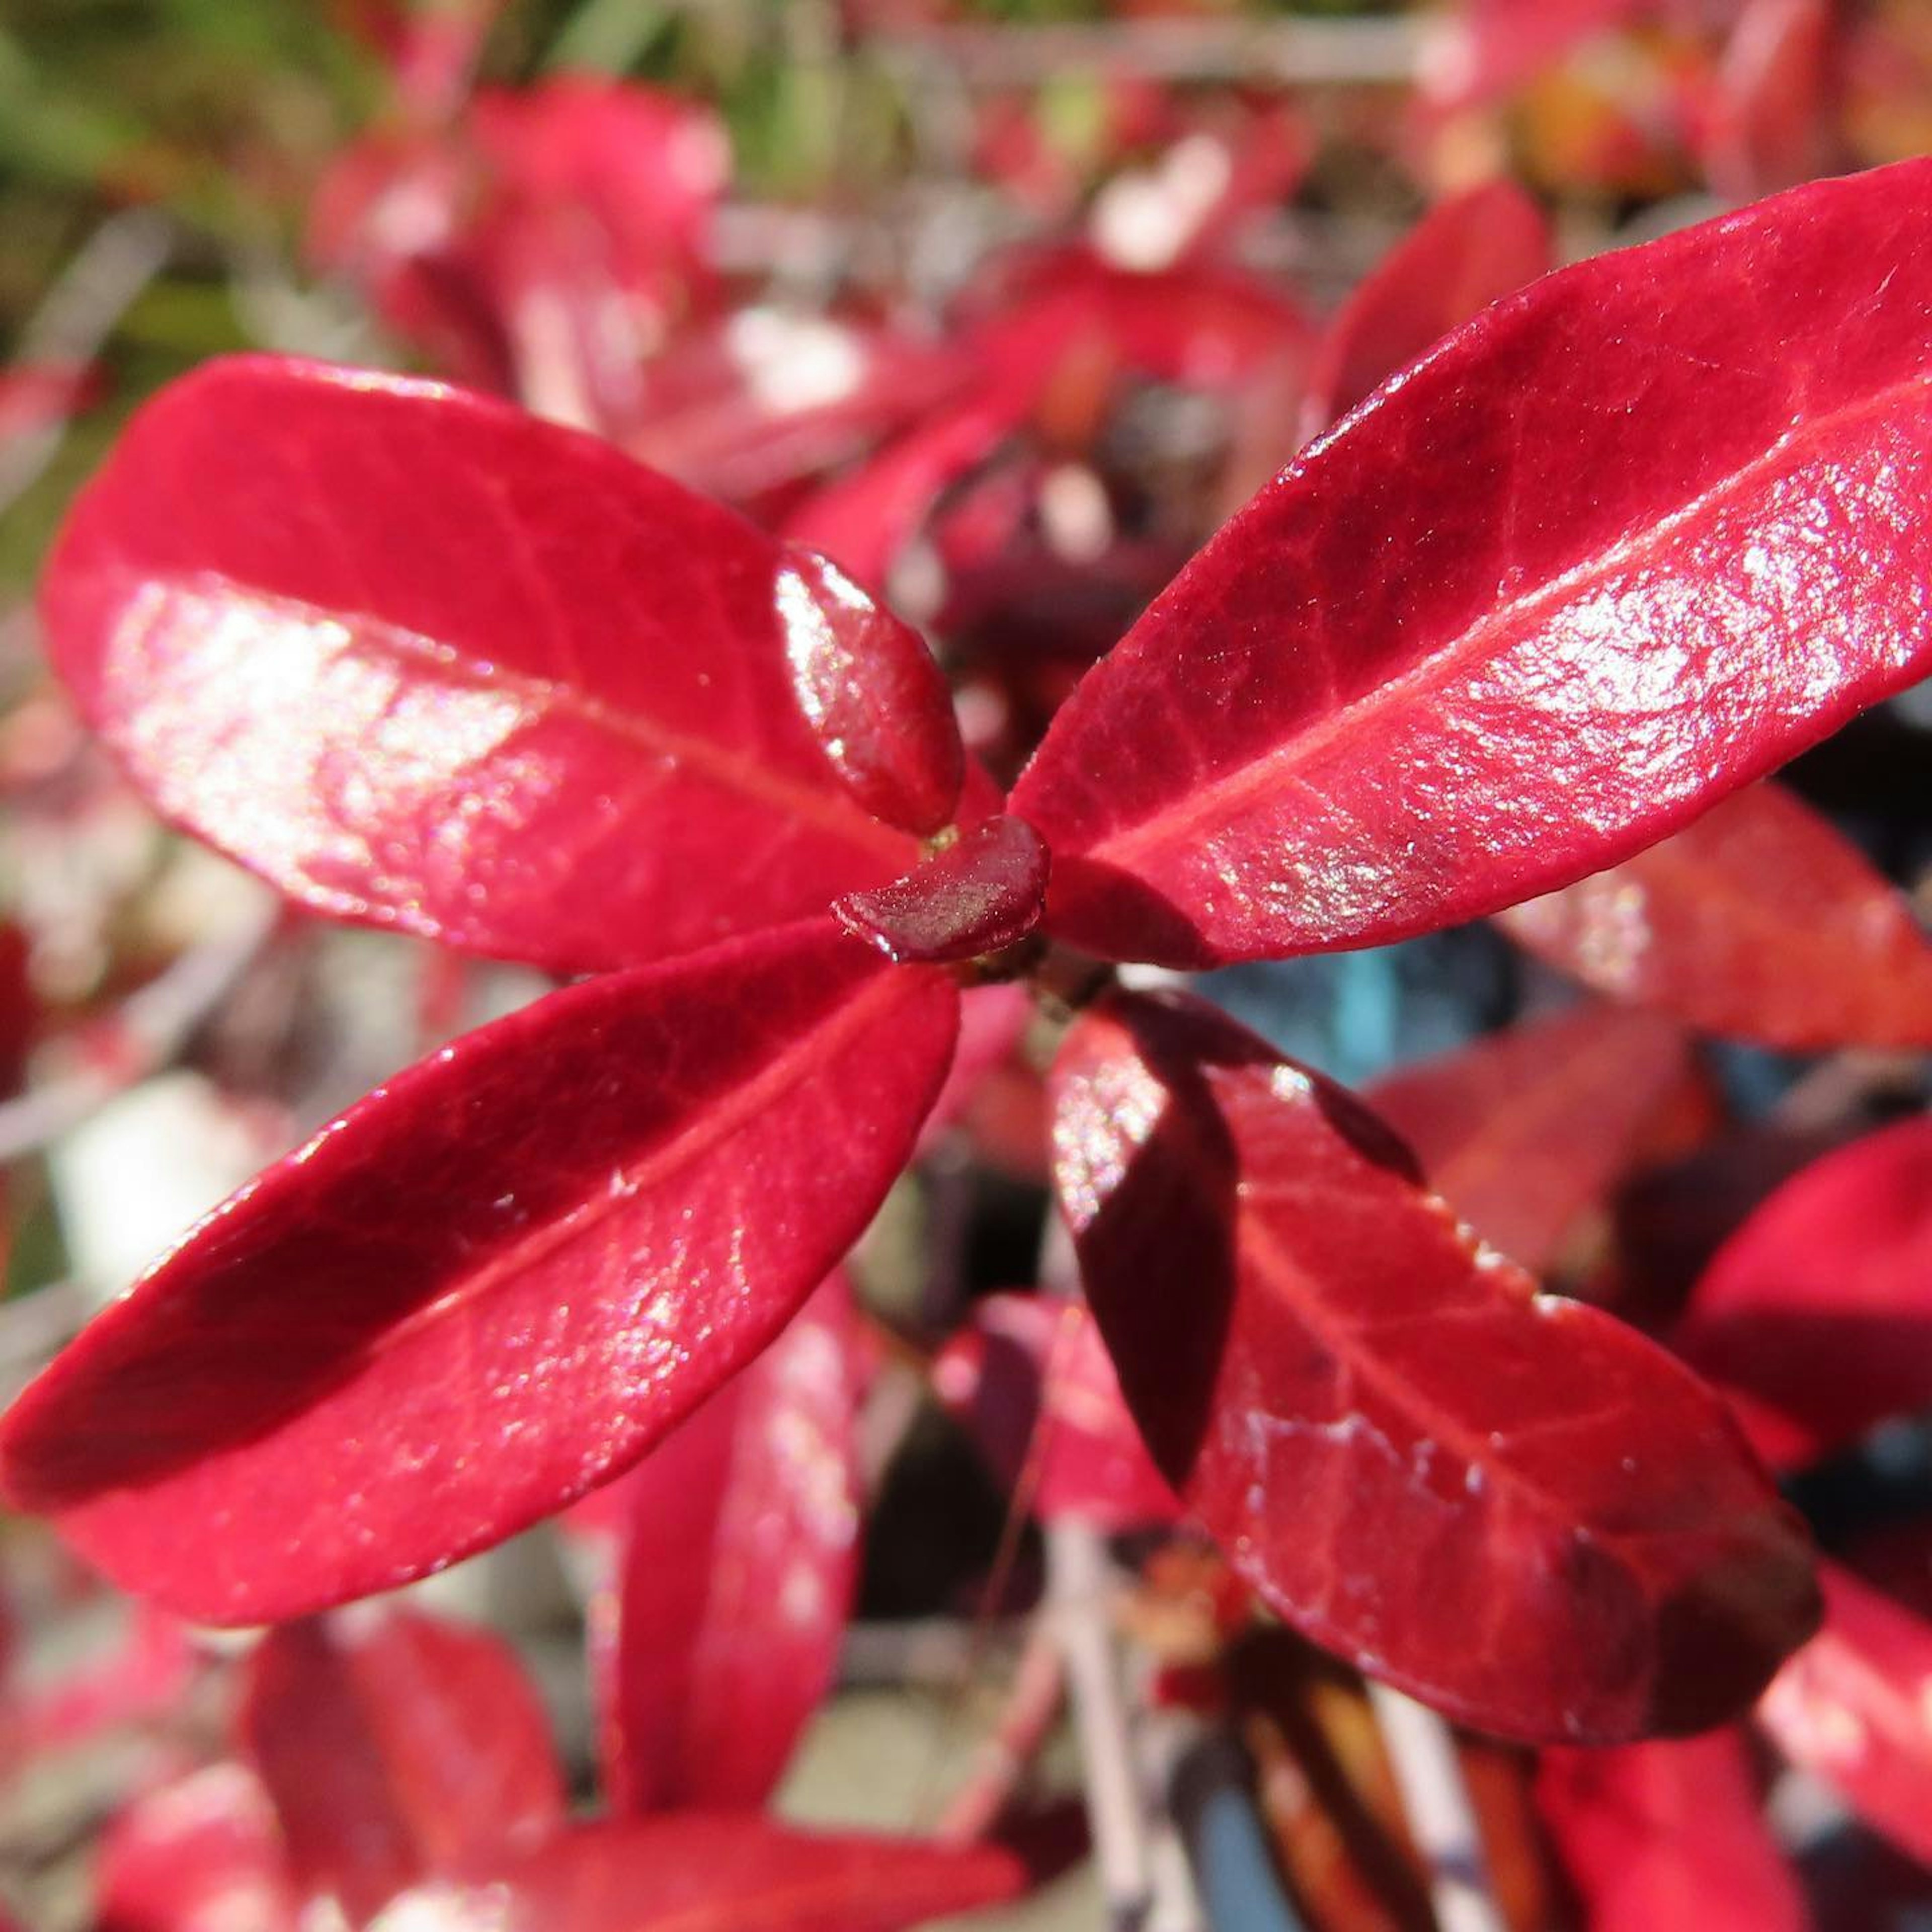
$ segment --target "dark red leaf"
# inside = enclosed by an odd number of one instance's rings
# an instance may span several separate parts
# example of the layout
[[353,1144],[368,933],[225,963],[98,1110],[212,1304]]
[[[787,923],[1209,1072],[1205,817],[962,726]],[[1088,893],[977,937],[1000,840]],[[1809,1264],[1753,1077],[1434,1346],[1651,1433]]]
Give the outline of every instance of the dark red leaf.
[[503,1537],[628,1466],[771,1340],[862,1228],[901,1166],[943,1077],[956,1028],[957,992],[936,970],[891,967],[824,920],[566,989],[452,1045],[375,1092],[213,1214],[58,1360],[0,1425],[0,1478],[17,1504],[45,1512],[114,1580],[207,1622],[270,1621],[393,1585]]
[[1530,1277],[1476,1240],[1421,1184],[1410,1155],[1360,1104],[1198,1001],[1124,997],[1088,1012],[1070,1037],[1054,1077],[1056,1178],[1095,1314],[1154,1459],[1243,1575],[1278,1612],[1318,1641],[1479,1727],[1534,1739],[1600,1742],[1705,1727],[1742,1708],[1816,1619],[1804,1532],[1741,1444],[1720,1400],[1660,1350],[1595,1309],[1537,1293]]
[[1798,1465],[1852,1441],[1880,1420],[1932,1405],[1932,1118],[1916,1116],[1833,1151],[1781,1186],[1724,1245],[1696,1287],[1672,1344],[1698,1371],[1740,1395],[1740,1415],[1759,1450],[1776,1465]]
[[1430,1184],[1487,1243],[1534,1273],[1557,1259],[1564,1236],[1583,1211],[1599,1202],[1622,1169],[1639,1136],[1657,1117],[1690,1071],[1686,1040],[1674,1024],[1648,1015],[1590,1005],[1520,1025],[1457,1052],[1388,1076],[1367,1090],[1370,1105],[1415,1150]]
[[1932,656],[1919,592],[1932,565],[1932,520],[1920,515],[1932,454],[1932,161],[1806,188],[1731,217],[1560,272],[1484,313],[1284,472],[1214,539],[1062,710],[1012,800],[1054,853],[1050,928],[1086,950],[1186,966],[1390,940],[1496,910],[1628,856],[1924,672]]
[[1331,324],[1311,372],[1302,425],[1304,440],[1327,428],[1442,337],[1493,302],[1545,273],[1552,265],[1549,226],[1538,203],[1511,182],[1498,180],[1454,196],[1433,208],[1358,286]]
[[1604,872],[1498,915],[1504,929],[1529,950],[1601,993],[1664,1008],[1702,1030],[1801,1050],[1851,1042],[1877,1046],[1932,1044],[1932,952],[1906,899],[1830,824],[1783,788],[1762,784],[1735,796],[1671,838]]
[[45,578],[41,606],[56,667],[162,812],[320,909],[562,970],[626,965],[821,910],[837,893],[904,872],[958,796],[962,757],[945,686],[919,638],[842,577],[597,442],[475,396],[401,379],[249,357],[211,364],[148,406],[77,506]]
[[434,1887],[398,1902],[379,1923],[379,1932],[405,1932],[427,1923],[442,1932],[891,1932],[1017,1897],[1028,1888],[1027,1868],[1015,1854],[992,1845],[952,1850],[904,1839],[808,1834],[749,1816],[680,1813],[650,1819],[578,1826],[522,1858],[497,1862],[460,1886]]
[[687,1807],[756,1810],[771,1795],[800,1732],[830,1687],[857,1575],[858,1516],[854,1420],[856,1394],[850,1286],[835,1274],[761,1358],[683,1424],[620,1484],[626,1535],[614,1594],[592,1616],[592,1654],[602,1716],[600,1750],[607,1803],[618,1813]]
[[284,1625],[267,1634],[248,1660],[238,1732],[275,1808],[291,1876],[304,1897],[333,1898],[358,1925],[404,1888],[454,1864],[536,1840],[563,1822],[566,1796],[543,1708],[513,1652],[495,1636],[407,1610],[369,1607]]
[[1074,1516],[1110,1533],[1174,1521],[1184,1513],[1178,1498],[1152,1462],[1120,1394],[1118,1378],[1089,1312],[1078,1303],[1001,1293],[979,1300],[970,1323],[947,1342],[933,1365],[932,1386],[940,1401],[968,1430],[1006,1491],[1043,1522]]
[[887,886],[848,894],[833,903],[832,910],[844,926],[895,961],[934,963],[962,961],[997,952],[1017,942],[1036,926],[1044,906],[1050,856],[1034,829],[1018,818],[1001,815],[986,820],[926,860],[918,869]]
[[1827,1610],[1825,1627],[1778,1674],[1757,1708],[1760,1720],[1785,1756],[1837,1789],[1864,1820],[1923,1864],[1932,1856],[1932,1626],[1832,1564],[1820,1565]]
[[112,1822],[102,1840],[95,1870],[95,1932],[298,1932],[299,1900],[286,1874],[272,1808],[254,1776],[238,1763],[218,1763],[139,1798]]
[[1744,1733],[1732,1727],[1692,1740],[1640,1744],[1604,1751],[1550,1750],[1541,1757],[1535,1786],[1538,1804],[1554,1834],[1568,1876],[1586,1904],[1589,1932],[1808,1932],[1810,1922],[1801,1885],[1766,1819]]

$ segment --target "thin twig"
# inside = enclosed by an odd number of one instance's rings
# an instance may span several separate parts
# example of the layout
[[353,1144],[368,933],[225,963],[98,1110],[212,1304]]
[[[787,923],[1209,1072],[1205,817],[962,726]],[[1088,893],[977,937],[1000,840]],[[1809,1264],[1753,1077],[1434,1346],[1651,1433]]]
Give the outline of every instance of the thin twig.
[[[14,361],[18,366],[85,367],[94,361],[129,308],[164,266],[172,245],[173,230],[166,218],[149,208],[125,210],[104,222],[75,255],[26,324],[15,346]],[[0,449],[0,515],[4,515],[47,470],[64,442],[68,429],[68,413],[61,411],[48,424],[14,439]]]
[[1058,1635],[1045,1622],[1036,1619],[1016,1665],[1000,1717],[991,1734],[982,1740],[975,1751],[964,1784],[950,1801],[933,1834],[943,1842],[963,1845],[988,1835],[1009,1807],[1022,1778],[1035,1761],[1059,1714],[1065,1684],[1064,1662]]
[[259,954],[280,916],[278,902],[267,900],[233,932],[185,952],[152,982],[128,998],[108,1023],[115,1048],[110,1066],[77,1071],[52,1080],[0,1106],[0,1162],[12,1161],[40,1150],[71,1131],[135,1081],[166,1065],[236,986]]
[[1372,1681],[1367,1687],[1414,1841],[1428,1870],[1430,1895],[1439,1932],[1503,1932],[1503,1922],[1494,1902],[1481,1836],[1449,1726],[1437,1714],[1396,1690]]

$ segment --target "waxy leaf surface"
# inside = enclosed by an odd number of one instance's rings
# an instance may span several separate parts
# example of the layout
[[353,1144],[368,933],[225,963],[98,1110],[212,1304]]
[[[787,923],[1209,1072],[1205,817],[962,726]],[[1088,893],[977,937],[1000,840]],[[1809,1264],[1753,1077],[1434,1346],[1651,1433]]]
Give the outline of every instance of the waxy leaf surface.
[[210,364],[143,410],[74,512],[43,584],[41,608],[56,668],[157,808],[318,909],[563,970],[622,967],[820,911],[837,893],[903,874],[958,799],[963,758],[944,684],[918,638],[824,560],[794,551],[599,442],[466,392],[320,365],[245,358]]
[[958,994],[935,969],[892,968],[825,919],[564,990],[452,1045],[368,1097],[214,1214],[79,1339],[0,1424],[0,1480],[17,1504],[53,1515],[70,1540],[116,1581],[206,1622],[269,1621],[390,1586],[502,1538],[632,1463],[772,1338],[862,1228],[901,1166],[944,1076],[957,1024]]
[[304,1897],[332,1898],[358,1925],[404,1888],[452,1865],[544,1836],[564,1820],[566,1790],[542,1704],[513,1652],[495,1635],[408,1610],[369,1607],[282,1625],[268,1633],[246,1660],[238,1732],[275,1809],[290,1876]]
[[1564,1237],[1580,1214],[1603,1198],[1642,1134],[1689,1073],[1688,1045],[1676,1026],[1652,1016],[1593,1005],[1522,1024],[1434,1060],[1398,1070],[1366,1090],[1370,1106],[1414,1151],[1432,1187],[1490,1244],[1534,1273],[1557,1259]]
[[1602,872],[1499,914],[1498,923],[1524,947],[1599,992],[1671,1012],[1700,1030],[1797,1050],[1849,1044],[1916,1046],[1932,1042],[1932,952],[1906,898],[1830,824],[1781,786],[1752,786],[1667,839]]
[[802,1729],[830,1687],[857,1574],[859,1519],[854,1419],[857,1390],[850,1285],[836,1274],[760,1358],[703,1406],[620,1484],[624,1534],[613,1593],[592,1611],[592,1660],[601,1710],[600,1754],[606,1802],[619,1813],[682,1808],[756,1810],[770,1796]]
[[1759,1720],[1786,1757],[1834,1787],[1864,1820],[1922,1864],[1932,1861],[1932,1626],[1832,1564],[1820,1566],[1827,1609],[1825,1627],[1778,1674],[1758,1706]]
[[1559,272],[1484,313],[1298,459],[1226,526],[1074,693],[1011,800],[1054,854],[1048,928],[1090,952],[1185,966],[1388,940],[1498,909],[1628,856],[1932,666],[1922,594],[1932,559],[1932,161],[1808,187],[1718,221]]
[[1406,1148],[1358,1104],[1198,1001],[1124,998],[1089,1011],[1071,1036],[1054,1075],[1056,1180],[1095,1314],[1154,1459],[1240,1572],[1279,1612],[1319,1642],[1478,1727],[1533,1739],[1604,1742],[1703,1727],[1742,1708],[1816,1618],[1804,1532],[1744,1447],[1718,1399],[1660,1349],[1596,1310],[1538,1294],[1530,1277],[1473,1238],[1424,1186]]
[[1121,1395],[1118,1376],[1090,1313],[1080,1303],[1018,1294],[996,1294],[976,1303],[970,1323],[949,1341],[933,1364],[932,1385],[940,1402],[962,1422],[1014,1502],[1045,1522],[1072,1516],[1112,1532],[1173,1522],[1185,1513],[1172,1489],[1153,1464]]
[[887,1838],[817,1835],[786,1828],[754,1816],[678,1813],[650,1819],[578,1826],[522,1858],[501,1859],[466,1881],[409,1894],[378,1921],[378,1932],[898,1932],[932,1918],[1012,1899],[1027,1888],[1027,1868],[1015,1854],[992,1845],[956,1850]]
[[1734,1726],[1693,1739],[1648,1743],[1603,1751],[1551,1750],[1539,1761],[1535,1790],[1538,1806],[1555,1838],[1568,1877],[1586,1904],[1589,1932],[1808,1932],[1810,1922],[1801,1885],[1766,1819],[1744,1732]]
[[1314,436],[1343,415],[1444,334],[1550,268],[1552,251],[1548,224],[1536,202],[1514,183],[1501,180],[1457,194],[1430,210],[1358,287],[1330,326],[1311,372],[1302,422],[1304,437]]
[[1013,945],[1033,929],[1042,916],[1050,860],[1038,834],[1023,820],[1004,814],[982,821],[899,881],[843,896],[832,908],[843,926],[894,961],[934,963],[967,960]]
[[1740,1396],[1740,1415],[1759,1450],[1776,1466],[1800,1465],[1852,1441],[1878,1422],[1932,1405],[1932,1119],[1919,1115],[1828,1154],[1780,1186],[1724,1244],[1697,1283],[1671,1344],[1696,1369]]

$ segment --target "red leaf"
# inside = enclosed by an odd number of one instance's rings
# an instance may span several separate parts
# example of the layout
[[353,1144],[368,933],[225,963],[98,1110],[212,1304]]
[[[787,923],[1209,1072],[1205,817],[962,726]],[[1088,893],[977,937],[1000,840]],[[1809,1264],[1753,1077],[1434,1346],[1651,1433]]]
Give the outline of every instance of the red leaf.
[[1919,591],[1932,566],[1932,521],[1918,513],[1932,467],[1932,162],[1815,186],[1546,278],[1478,318],[1281,474],[1212,541],[1063,709],[1012,799],[1054,852],[1051,929],[1086,950],[1184,966],[1391,940],[1492,910],[1625,857],[1924,672],[1932,652]]
[[212,1215],[55,1363],[0,1426],[0,1478],[17,1504],[55,1515],[65,1534],[115,1580],[206,1622],[271,1621],[395,1584],[507,1535],[632,1463],[770,1340],[856,1236],[899,1168],[943,1077],[956,1026],[957,993],[938,972],[890,967],[824,920],[566,989],[452,1045],[375,1092]]
[[1742,1395],[1741,1415],[1759,1451],[1778,1466],[1798,1466],[1855,1439],[1878,1421],[1932,1405],[1932,1119],[1920,1115],[1867,1136],[1816,1161],[1778,1190],[1726,1243],[1700,1281],[1672,1340],[1674,1348],[1702,1373]]
[[1932,954],[1907,902],[1828,823],[1783,788],[1764,784],[1736,795],[1677,834],[1610,869],[1498,915],[1504,931],[1539,957],[1605,994],[1662,1007],[1702,1030],[1798,1050],[1855,1042],[1874,1046],[1932,1044]]
[[1071,1036],[1054,1076],[1056,1178],[1095,1313],[1154,1459],[1243,1575],[1282,1616],[1362,1666],[1480,1727],[1534,1739],[1601,1742],[1704,1727],[1739,1709],[1814,1623],[1816,1602],[1802,1528],[1742,1446],[1719,1400],[1660,1350],[1595,1309],[1537,1294],[1529,1277],[1475,1240],[1420,1184],[1410,1156],[1359,1104],[1198,1001],[1123,998],[1088,1012]]
[[402,1932],[428,1925],[439,1932],[898,1932],[932,1918],[1006,1900],[1027,1889],[1027,1868],[1013,1853],[991,1845],[956,1850],[890,1838],[818,1835],[788,1829],[753,1816],[680,1813],[652,1818],[577,1826],[527,1855],[480,1869],[463,1885],[434,1887],[398,1901],[379,1922],[378,1932]]
[[1552,265],[1549,224],[1535,201],[1511,182],[1496,181],[1451,197],[1432,208],[1359,286],[1332,322],[1316,362],[1304,408],[1303,437],[1312,437],[1343,415],[1440,338],[1492,303],[1545,273]]
[[1592,1005],[1524,1024],[1377,1082],[1366,1096],[1374,1109],[1416,1152],[1430,1184],[1487,1242],[1533,1273],[1557,1259],[1564,1234],[1619,1175],[1639,1136],[1653,1121],[1690,1070],[1685,1041],[1676,1027],[1648,1015]]
[[352,1924],[361,1924],[398,1892],[442,1869],[540,1838],[563,1821],[566,1797],[544,1710],[514,1654],[499,1638],[410,1611],[371,1609],[302,1621],[269,1631],[248,1660],[239,1732],[276,1809],[290,1873],[304,1896],[337,1900]]
[[100,1846],[95,1872],[96,1932],[297,1932],[298,1903],[285,1872],[272,1810],[255,1778],[240,1764],[220,1762],[138,1798],[109,1826]]
[[902,873],[958,797],[962,755],[944,683],[918,638],[846,580],[594,441],[470,394],[400,379],[250,357],[212,364],[149,404],[79,503],[44,580],[42,607],[56,667],[158,808],[320,909],[562,970],[629,964],[820,910],[838,892]]
[[592,1655],[602,1711],[601,1749],[607,1802],[620,1813],[686,1806],[756,1809],[770,1796],[800,1732],[830,1687],[856,1577],[858,1518],[854,1420],[856,1395],[850,1286],[835,1274],[761,1358],[680,1426],[620,1485],[628,1536],[615,1594],[593,1616]]
[[1052,1302],[1036,1295],[1000,1293],[976,1304],[970,1324],[949,1340],[932,1366],[934,1393],[968,1429],[1006,1492],[1044,1522],[1076,1516],[1111,1533],[1174,1521],[1185,1512],[1172,1489],[1153,1465],[1121,1395],[1118,1377],[1089,1312],[1076,1302]]
[[1831,170],[1838,156],[1834,129],[1838,77],[1834,58],[1838,10],[1832,0],[1750,0],[1742,9],[1718,70],[1712,121],[1704,140],[1707,167],[1720,193],[1741,199],[1789,186]]
[[1646,0],[1465,0],[1459,15],[1445,25],[1420,76],[1424,96],[1438,108],[1462,108],[1509,91],[1560,62],[1577,44],[1621,25],[1640,10]]
[[1766,1820],[1743,1733],[1732,1728],[1689,1741],[1646,1744],[1604,1751],[1552,1750],[1542,1756],[1535,1786],[1538,1805],[1552,1829],[1568,1876],[1586,1904],[1588,1932],[1806,1932],[1811,1922],[1798,1881]]
[[1020,818],[1001,814],[985,820],[902,879],[886,886],[849,894],[833,903],[832,910],[845,928],[895,961],[932,963],[962,961],[995,952],[1016,943],[1036,927],[1043,908],[1050,856],[1036,832]]
[[1778,1674],[1757,1708],[1760,1720],[1786,1756],[1834,1786],[1866,1822],[1922,1863],[1932,1857],[1932,1627],[1832,1564],[1820,1565],[1827,1610],[1825,1627]]

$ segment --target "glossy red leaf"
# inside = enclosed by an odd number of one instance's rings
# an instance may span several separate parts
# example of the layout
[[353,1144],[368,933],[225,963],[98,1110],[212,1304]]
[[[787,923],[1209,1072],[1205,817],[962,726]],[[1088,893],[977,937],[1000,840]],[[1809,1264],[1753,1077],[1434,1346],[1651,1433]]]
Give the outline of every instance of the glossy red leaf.
[[213,1214],[58,1360],[0,1425],[0,1478],[17,1504],[53,1515],[69,1539],[117,1581],[206,1622],[270,1621],[394,1585],[507,1535],[632,1463],[772,1339],[861,1230],[899,1169],[944,1076],[956,1025],[957,992],[936,970],[890,967],[826,920],[568,988],[457,1042],[376,1091]]
[[1001,814],[964,832],[952,844],[933,854],[915,871],[888,885],[846,895],[833,903],[832,910],[844,927],[894,961],[935,963],[968,960],[1014,945],[1036,926],[1044,907],[1050,857],[1038,834],[1022,819]]
[[1764,784],[1737,794],[1671,838],[1604,872],[1498,915],[1504,931],[1537,956],[1606,995],[1661,1007],[1701,1030],[1791,1048],[1932,1043],[1932,952],[1907,902],[1840,833],[1784,788]]
[[933,1918],[1010,1900],[1026,1890],[1028,1869],[1016,1854],[992,1844],[956,1850],[892,1838],[809,1834],[755,1816],[685,1812],[648,1819],[578,1826],[521,1858],[498,1860],[459,1884],[432,1887],[398,1901],[378,1922],[378,1932],[898,1932]]
[[1526,1022],[1453,1053],[1385,1077],[1367,1090],[1369,1104],[1414,1150],[1432,1187],[1489,1244],[1534,1273],[1557,1260],[1564,1238],[1582,1212],[1600,1202],[1623,1168],[1640,1135],[1658,1115],[1690,1072],[1687,1042],[1676,1026],[1652,1016],[1592,1005]]
[[241,1765],[224,1762],[140,1796],[110,1825],[100,1844],[94,1875],[94,1932],[298,1932],[298,1898],[286,1875],[272,1808],[254,1775]]
[[945,686],[920,639],[842,575],[590,440],[476,396],[418,382],[262,358],[214,362],[149,404],[77,505],[43,583],[42,610],[56,668],[157,807],[319,909],[561,970],[624,966],[820,910],[838,892],[903,873],[958,799],[963,759]]
[[1054,853],[1050,929],[1106,956],[1190,965],[1391,940],[1498,909],[1626,857],[1922,674],[1932,661],[1919,591],[1932,563],[1932,520],[1920,515],[1932,448],[1932,163],[1812,185],[1728,218],[1558,272],[1484,313],[1294,462],[1224,528],[1073,694],[1012,797]]
[[1111,1533],[1175,1521],[1184,1513],[1178,1497],[1153,1464],[1121,1395],[1118,1376],[1090,1316],[1081,1304],[1018,1294],[995,1294],[976,1303],[970,1322],[946,1344],[932,1366],[932,1386],[940,1402],[966,1426],[1006,1491],[1042,1521],[1077,1517]]
[[406,1610],[368,1607],[282,1625],[267,1634],[247,1661],[238,1733],[274,1807],[291,1876],[305,1898],[334,1900],[352,1924],[361,1924],[400,1890],[450,1866],[540,1838],[563,1822],[566,1795],[543,1707],[514,1653],[496,1636]]
[[1820,1566],[1827,1608],[1825,1627],[1778,1674],[1757,1708],[1760,1721],[1786,1756],[1834,1787],[1866,1822],[1922,1863],[1932,1859],[1932,1626],[1833,1564]]
[[756,1810],[772,1793],[803,1727],[830,1688],[856,1578],[859,1522],[854,1420],[856,1394],[850,1288],[835,1274],[763,1356],[678,1428],[620,1485],[626,1531],[614,1592],[593,1610],[591,1654],[602,1713],[600,1750],[605,1800],[614,1812],[688,1807]]
[[1325,428],[1446,334],[1491,304],[1544,274],[1553,264],[1547,220],[1533,199],[1511,182],[1497,180],[1450,197],[1430,210],[1355,290],[1325,335],[1309,380],[1302,425],[1304,440]]
[[1815,1162],[1778,1189],[1724,1245],[1702,1276],[1671,1341],[1692,1366],[1740,1396],[1741,1416],[1760,1451],[1775,1464],[1799,1465],[1853,1440],[1879,1421],[1932,1405],[1932,1118],[1919,1115],[1867,1136]]
[[1705,1727],[1742,1708],[1816,1619],[1804,1533],[1739,1441],[1720,1401],[1656,1346],[1594,1308],[1538,1293],[1530,1277],[1478,1241],[1424,1186],[1406,1150],[1358,1102],[1198,1001],[1124,997],[1088,1012],[1054,1072],[1056,1180],[1095,1314],[1154,1460],[1240,1573],[1280,1613],[1321,1643],[1478,1727],[1533,1739],[1604,1742]]
[[1553,1834],[1568,1876],[1584,1902],[1588,1932],[1806,1932],[1811,1922],[1800,1882],[1767,1821],[1744,1734],[1734,1726],[1691,1740],[1646,1744],[1601,1751],[1550,1750],[1539,1762],[1535,1790],[1538,1805]]

